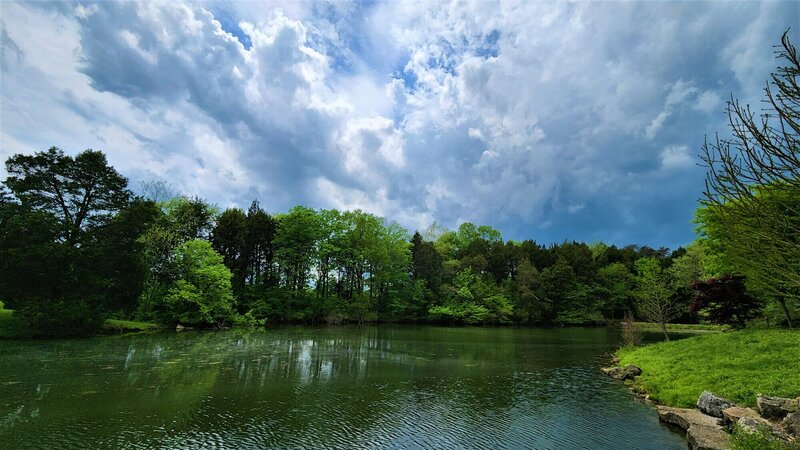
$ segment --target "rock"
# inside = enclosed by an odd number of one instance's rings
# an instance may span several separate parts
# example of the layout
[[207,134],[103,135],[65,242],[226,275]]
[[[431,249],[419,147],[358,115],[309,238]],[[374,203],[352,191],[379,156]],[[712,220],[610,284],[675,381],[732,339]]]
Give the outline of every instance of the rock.
[[731,448],[729,441],[729,436],[721,426],[706,426],[695,424],[690,426],[687,432],[686,437],[690,447],[694,450],[725,450]]
[[696,425],[713,428],[722,428],[718,424],[718,420],[714,417],[704,414],[700,410],[692,409],[676,408],[664,406],[658,406],[657,409],[660,419],[664,422],[676,425],[684,430],[688,430],[691,426]]
[[699,398],[697,402],[697,406],[701,411],[714,417],[723,418],[722,410],[736,405],[731,402],[723,398],[716,396],[710,392],[704,391]]
[[602,368],[601,370],[607,375],[614,379],[622,381],[632,379],[637,376],[641,375],[642,372],[641,369],[634,365],[627,365],[624,367],[620,367]]
[[800,437],[800,411],[798,412],[794,412],[789,414],[784,418],[783,423],[784,426],[788,432],[790,434],[797,437]]
[[176,327],[176,331],[181,331],[185,329],[185,327],[179,324]]
[[766,420],[762,418],[758,417],[740,417],[736,422],[739,428],[744,431],[752,434],[757,432],[761,429],[766,428],[770,430],[772,429],[771,424]]
[[722,410],[722,413],[725,423],[730,424],[737,423],[740,418],[744,417],[748,417],[759,418],[758,412],[750,408],[739,407],[737,406],[731,406],[733,407],[726,408]]
[[800,402],[800,398],[796,399],[783,398],[779,397],[772,397],[759,395],[757,398],[757,405],[762,417],[769,419],[781,419],[789,413],[798,411]]
[[692,449],[703,450],[718,450],[731,448],[728,442],[728,435],[723,427],[718,424],[718,419],[712,416],[707,415],[696,409],[689,409],[658,406],[657,409],[660,419],[664,422],[673,424],[687,431],[686,437]]
[[741,417],[736,423],[741,430],[751,434],[757,433],[763,430],[770,434],[773,437],[789,443],[790,439],[789,435],[778,429],[771,423],[765,419],[758,417]]

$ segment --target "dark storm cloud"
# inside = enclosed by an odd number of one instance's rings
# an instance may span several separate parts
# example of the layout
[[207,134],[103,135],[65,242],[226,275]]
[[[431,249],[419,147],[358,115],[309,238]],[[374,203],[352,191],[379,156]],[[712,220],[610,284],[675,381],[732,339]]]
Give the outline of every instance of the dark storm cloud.
[[[774,63],[772,46],[800,14],[800,6],[794,2],[742,3],[507,3],[469,2],[457,5],[402,2],[270,3],[269,7],[248,3],[10,3],[2,10],[3,92],[2,156],[53,140],[72,151],[101,145],[116,166],[133,177],[166,177],[181,189],[227,205],[246,206],[256,196],[270,209],[280,212],[298,203],[316,207],[360,208],[395,219],[413,230],[434,221],[453,227],[464,221],[488,223],[502,230],[506,238],[551,242],[566,239],[677,246],[693,239],[692,215],[703,186],[703,170],[695,165],[704,135],[725,130],[724,103],[732,93],[754,104]],[[31,134],[24,122],[57,123],[54,128]]]

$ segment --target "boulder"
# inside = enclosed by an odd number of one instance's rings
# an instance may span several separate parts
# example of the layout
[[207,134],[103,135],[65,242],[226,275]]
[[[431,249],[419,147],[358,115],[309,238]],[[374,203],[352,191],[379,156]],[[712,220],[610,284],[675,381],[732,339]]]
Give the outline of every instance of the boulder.
[[786,433],[775,427],[770,422],[763,418],[745,417],[741,417],[737,422],[738,427],[745,432],[753,434],[763,430],[773,437],[781,440],[785,442],[789,442],[790,438]]
[[723,398],[716,396],[710,392],[704,391],[700,396],[697,402],[697,407],[703,412],[714,417],[723,418],[722,410],[735,406],[732,402]]
[[658,406],[657,410],[661,421],[675,425],[687,431],[691,426],[696,425],[713,428],[722,428],[718,424],[718,420],[714,417],[704,414],[700,410],[692,409],[676,408],[664,406]]
[[705,426],[696,424],[689,427],[687,431],[686,437],[690,447],[694,450],[724,450],[732,448],[729,442],[729,434],[725,432],[721,426]]
[[750,433],[755,433],[759,431],[759,429],[766,429],[771,430],[772,428],[771,424],[765,419],[758,417],[740,417],[736,422],[739,428],[743,431]]
[[744,417],[748,417],[759,418],[758,412],[750,408],[739,407],[737,406],[731,406],[733,407],[726,408],[722,410],[723,417],[725,424],[730,424],[737,423],[740,418]]
[[620,367],[602,368],[601,370],[607,375],[614,379],[622,381],[632,379],[637,376],[641,375],[642,372],[641,369],[634,365],[627,365],[624,367]]
[[788,432],[790,434],[797,437],[800,437],[800,411],[787,414],[783,421],[784,426]]
[[789,413],[796,412],[799,408],[800,398],[794,399],[758,395],[757,400],[757,406],[762,417],[769,419],[781,419]]

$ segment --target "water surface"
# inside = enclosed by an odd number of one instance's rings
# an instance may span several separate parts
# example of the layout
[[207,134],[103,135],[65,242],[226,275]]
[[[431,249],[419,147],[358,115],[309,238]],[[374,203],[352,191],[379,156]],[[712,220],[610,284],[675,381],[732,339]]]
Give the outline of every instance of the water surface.
[[603,376],[598,369],[606,353],[619,346],[618,330],[598,329],[456,328],[386,325],[369,327],[289,327],[254,333],[235,331],[144,334],[60,341],[0,341],[0,448],[251,448],[255,447],[540,448],[686,449],[685,439],[660,424],[653,408],[636,400],[623,386]]

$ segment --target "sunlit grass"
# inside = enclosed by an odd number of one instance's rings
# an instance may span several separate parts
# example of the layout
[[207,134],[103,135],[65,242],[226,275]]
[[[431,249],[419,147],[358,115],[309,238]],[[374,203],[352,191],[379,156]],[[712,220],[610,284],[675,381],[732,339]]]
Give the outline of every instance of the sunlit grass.
[[706,390],[742,405],[755,406],[756,394],[790,397],[800,397],[800,330],[745,330],[730,332],[706,334],[676,341],[658,343],[642,347],[621,349],[618,353],[622,364],[635,364],[644,371],[639,381],[641,388],[655,400],[666,405],[681,407],[693,407],[701,393]]
[[107,319],[103,325],[103,329],[108,331],[121,332],[140,331],[155,330],[161,327],[157,324],[147,322],[129,321],[125,320]]
[[[729,329],[729,327],[724,325],[702,324],[673,324],[669,323],[667,326],[667,331],[679,331],[690,332],[694,331],[698,332],[717,331],[724,331]],[[661,331],[660,325],[656,323],[646,322],[633,322],[643,331]]]

